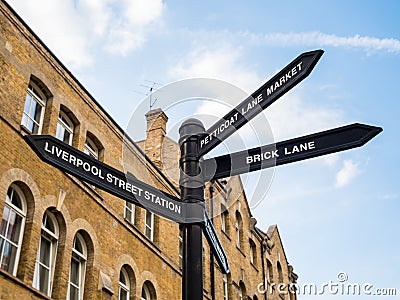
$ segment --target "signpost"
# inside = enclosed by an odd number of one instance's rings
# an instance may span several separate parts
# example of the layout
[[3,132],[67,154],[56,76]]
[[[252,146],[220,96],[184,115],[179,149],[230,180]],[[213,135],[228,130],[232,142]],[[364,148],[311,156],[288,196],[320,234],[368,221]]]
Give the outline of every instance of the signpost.
[[205,212],[205,216],[204,221],[202,224],[204,229],[203,230],[205,236],[213,253],[214,253],[216,259],[221,269],[224,274],[228,274],[230,271],[226,254],[220,242],[214,226],[209,217],[206,211]]
[[314,50],[316,51],[305,52],[300,55],[257,90],[207,130],[205,134],[201,137],[199,142],[200,152],[200,156],[204,155],[214,148],[262,111],[268,107],[309,75],[317,63],[324,52],[323,50]]
[[207,180],[217,179],[255,171],[311,158],[362,146],[382,131],[383,128],[357,123],[325,131],[308,135],[277,143],[254,148],[209,159],[203,161],[202,169]]
[[113,168],[97,160],[69,145],[49,135],[30,135],[25,137],[26,140],[41,159],[54,166],[70,174],[112,194],[134,204],[145,208],[153,212],[170,220],[180,223],[185,223],[202,222],[204,217],[204,208],[201,203],[182,203],[180,199],[159,190],[145,183],[138,180],[131,176]]
[[316,50],[301,54],[271,79],[206,131],[200,121],[195,119],[186,120],[179,129],[180,135],[179,145],[181,150],[180,167],[181,174],[180,179],[181,194],[179,199],[117,170],[50,136],[31,135],[24,137],[36,153],[46,162],[93,185],[127,201],[134,203],[170,220],[180,223],[183,231],[183,257],[182,300],[203,300],[202,232],[204,234],[223,272],[230,272],[227,258],[214,227],[205,210],[204,197],[205,181],[241,174],[362,146],[382,131],[382,128],[361,124],[354,124],[289,140],[208,159],[200,163],[201,157],[210,151],[309,75],[323,54],[323,50]]

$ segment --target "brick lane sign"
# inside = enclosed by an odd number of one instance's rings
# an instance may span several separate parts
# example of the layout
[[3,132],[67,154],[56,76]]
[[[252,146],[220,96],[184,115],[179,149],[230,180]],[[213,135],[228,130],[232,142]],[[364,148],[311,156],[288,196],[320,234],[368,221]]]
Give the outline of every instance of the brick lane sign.
[[295,86],[309,75],[323,54],[324,50],[316,50],[307,52],[301,54],[250,96],[243,101],[221,119],[208,129],[204,135],[200,138],[199,145],[199,151],[201,156],[207,153],[240,128],[262,111],[268,107],[283,95]]
[[220,242],[214,226],[209,217],[207,211],[205,211],[205,214],[204,221],[202,224],[203,228],[203,232],[209,244],[211,249],[213,252],[218,263],[224,274],[228,274],[230,271],[226,254]]
[[204,205],[196,203],[187,203],[181,202],[179,198],[161,191],[143,182],[136,179],[132,176],[124,173],[97,160],[52,136],[46,135],[30,135],[25,137],[25,139],[31,147],[42,160],[86,182],[134,204],[147,209],[163,217],[179,223],[185,223],[202,222],[204,218]]
[[218,179],[250,172],[316,157],[332,153],[346,150],[362,146],[382,131],[382,128],[363,124],[356,123],[353,124],[296,138],[285,141],[245,150],[209,159],[203,161],[202,169],[204,170],[204,175],[207,180]]

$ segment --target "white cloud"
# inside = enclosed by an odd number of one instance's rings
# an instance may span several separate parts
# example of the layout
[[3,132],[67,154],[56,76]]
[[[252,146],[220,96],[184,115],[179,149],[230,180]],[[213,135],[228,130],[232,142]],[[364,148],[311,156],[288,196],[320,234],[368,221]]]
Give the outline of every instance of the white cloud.
[[[225,41],[220,41],[217,43],[218,47],[208,46],[203,46],[195,45],[193,50],[191,51],[169,70],[169,75],[175,79],[189,77],[194,77],[213,78],[223,80],[245,89],[249,91],[255,88],[255,84],[260,83],[262,79],[253,71],[239,61],[242,59],[242,50],[238,47]],[[210,40],[209,44],[213,44]]]
[[374,37],[356,35],[347,37],[339,36],[332,34],[327,34],[316,31],[314,32],[288,33],[272,33],[261,36],[257,34],[255,35],[249,34],[249,36],[258,40],[261,38],[267,43],[276,46],[285,46],[289,45],[292,46],[296,45],[309,46],[321,46],[344,47],[358,48],[370,53],[380,51],[384,51],[392,53],[400,53],[400,40],[392,38],[384,38],[382,39]]
[[341,169],[336,175],[336,181],[335,185],[338,189],[339,188],[343,187],[349,184],[355,177],[361,173],[361,172],[359,168],[359,164],[354,162],[351,160],[343,160],[343,165]]
[[63,62],[75,67],[85,66],[91,64],[93,60],[88,50],[88,41],[85,37],[86,34],[85,25],[79,15],[76,14],[72,1],[68,0],[61,0],[57,1],[51,0],[43,0],[39,3],[33,0],[10,0],[10,4],[44,42]]
[[279,140],[296,137],[295,136],[313,133],[319,131],[330,129],[344,123],[344,114],[341,110],[329,108],[312,104],[303,99],[298,93],[293,92],[285,96],[284,96],[271,106],[265,113],[273,129],[274,136]]
[[163,0],[56,0],[43,0],[39,2],[34,0],[9,0],[9,3],[51,50],[66,64],[75,69],[90,65],[94,62],[94,51],[99,48],[116,55],[125,55],[143,46],[146,40],[146,34],[152,29],[149,25],[161,18],[163,10]]
[[145,26],[150,23],[156,20],[161,16],[163,9],[163,4],[162,0],[124,0],[125,10],[124,14],[128,22],[135,25],[140,26]]

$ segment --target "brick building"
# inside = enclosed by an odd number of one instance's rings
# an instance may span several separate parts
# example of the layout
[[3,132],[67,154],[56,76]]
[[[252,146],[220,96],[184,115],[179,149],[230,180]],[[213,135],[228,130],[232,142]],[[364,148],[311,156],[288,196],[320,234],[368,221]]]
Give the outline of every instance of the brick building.
[[[175,142],[166,137],[167,116],[160,110],[150,111],[146,116],[148,128],[146,140],[137,143],[126,137],[122,129],[11,8],[5,1],[0,1],[0,138],[0,211],[2,218],[0,229],[0,299],[181,299],[181,242],[179,225],[119,199],[41,161],[22,138],[29,134],[49,134],[115,168],[126,172],[122,160],[129,160],[129,173],[170,194],[180,196],[176,182],[179,148]],[[277,227],[271,225],[266,232],[256,227],[256,220],[252,217],[239,176],[216,182],[211,202],[210,197],[211,185],[206,186],[207,206],[215,212],[215,226],[230,263],[231,273],[223,276],[217,265],[210,267],[210,250],[204,241],[204,299],[295,299],[297,295],[278,293],[277,284],[296,282],[297,278],[287,260]],[[263,294],[264,285],[273,290]]]

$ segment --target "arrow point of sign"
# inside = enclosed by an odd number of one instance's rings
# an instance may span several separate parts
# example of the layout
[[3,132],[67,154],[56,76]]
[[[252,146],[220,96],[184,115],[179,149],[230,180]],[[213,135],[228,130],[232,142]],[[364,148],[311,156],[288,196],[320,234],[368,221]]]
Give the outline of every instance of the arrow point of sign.
[[366,131],[366,133],[361,137],[360,142],[360,146],[362,146],[372,139],[384,130],[382,129],[384,128],[375,126],[365,124],[357,123],[356,123],[352,125]]

